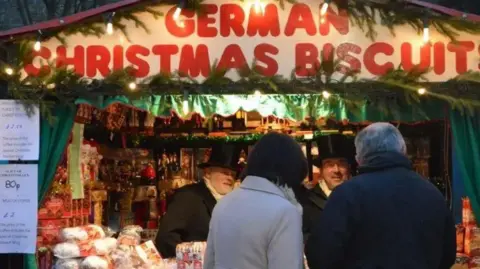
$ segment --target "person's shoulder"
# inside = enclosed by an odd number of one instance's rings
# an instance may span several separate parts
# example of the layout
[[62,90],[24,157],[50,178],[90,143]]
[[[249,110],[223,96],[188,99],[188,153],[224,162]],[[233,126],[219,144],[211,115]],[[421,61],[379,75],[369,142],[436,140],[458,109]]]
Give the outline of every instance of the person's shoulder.
[[177,189],[175,192],[174,197],[181,197],[183,198],[188,197],[192,197],[190,198],[196,197],[200,198],[205,191],[206,188],[203,183],[194,183],[182,187]]

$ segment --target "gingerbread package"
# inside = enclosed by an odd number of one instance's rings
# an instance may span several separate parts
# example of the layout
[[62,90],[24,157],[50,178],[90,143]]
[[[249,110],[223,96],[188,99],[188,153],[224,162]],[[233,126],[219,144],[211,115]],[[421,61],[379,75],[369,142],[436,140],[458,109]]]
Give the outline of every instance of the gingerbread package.
[[176,251],[177,269],[203,269],[203,261],[204,253],[206,249],[206,242],[190,242],[188,243],[182,243],[177,246]]

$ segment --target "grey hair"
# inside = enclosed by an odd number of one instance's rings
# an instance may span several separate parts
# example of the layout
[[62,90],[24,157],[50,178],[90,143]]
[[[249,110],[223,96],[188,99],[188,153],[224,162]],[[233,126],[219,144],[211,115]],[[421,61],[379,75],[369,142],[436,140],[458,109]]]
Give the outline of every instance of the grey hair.
[[377,122],[379,123],[374,123],[368,126],[358,133],[355,139],[356,154],[356,158],[359,163],[363,163],[365,156],[370,155],[375,153],[386,152],[397,152],[402,154],[406,154],[406,145],[403,137],[399,130],[396,127],[389,123],[383,122]]

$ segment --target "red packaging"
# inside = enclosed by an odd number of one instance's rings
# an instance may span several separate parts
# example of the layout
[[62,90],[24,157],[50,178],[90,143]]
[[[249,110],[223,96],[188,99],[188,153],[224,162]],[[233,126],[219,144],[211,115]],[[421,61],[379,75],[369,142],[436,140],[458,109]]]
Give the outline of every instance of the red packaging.
[[135,247],[136,250],[139,257],[146,263],[151,262],[149,263],[156,264],[160,264],[163,260],[152,241],[148,241],[144,243]]
[[464,248],[464,250],[465,254],[471,257],[478,256],[480,255],[480,228],[471,225],[466,227],[465,227]]
[[456,249],[457,253],[463,253],[464,251],[465,241],[464,243],[465,235],[465,227],[461,225],[457,225],[456,228]]
[[71,193],[67,193],[69,194],[50,196],[46,197],[38,212],[38,219],[41,220],[55,219],[64,218],[72,218],[72,198]]
[[38,229],[37,244],[40,247],[47,247],[52,246],[59,243],[59,234],[62,229],[68,227],[70,223],[70,219],[58,219],[54,220],[38,220]]
[[462,198],[462,222],[464,226],[472,225],[476,225],[476,222],[471,205],[470,199],[466,197],[464,198]]
[[186,263],[183,261],[177,261],[177,269],[186,269]]
[[201,261],[195,260],[194,263],[194,269],[202,269],[203,267],[203,265]]
[[472,231],[472,226],[466,226],[465,228],[464,245],[464,251],[466,255],[470,256],[471,249]]

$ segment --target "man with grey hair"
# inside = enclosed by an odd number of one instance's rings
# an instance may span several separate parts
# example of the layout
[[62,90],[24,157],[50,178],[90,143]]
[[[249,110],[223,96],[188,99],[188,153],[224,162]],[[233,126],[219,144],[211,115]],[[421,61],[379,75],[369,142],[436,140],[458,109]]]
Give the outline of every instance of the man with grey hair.
[[337,187],[332,193],[320,218],[313,229],[305,250],[310,269],[347,269],[351,268],[414,269],[449,269],[454,264],[456,253],[455,228],[452,216],[441,193],[430,183],[412,170],[412,166],[406,155],[405,142],[399,130],[389,123],[374,123],[362,130],[355,139],[356,153],[359,175]]

